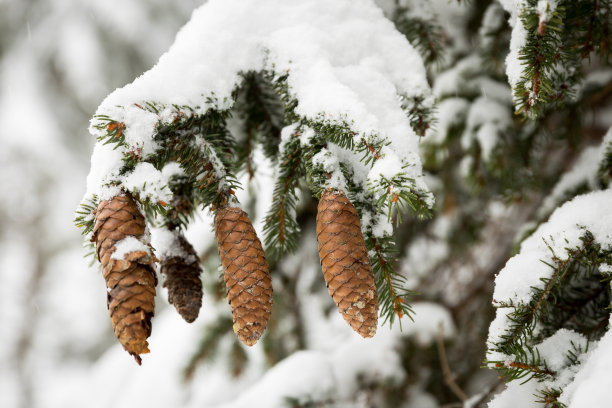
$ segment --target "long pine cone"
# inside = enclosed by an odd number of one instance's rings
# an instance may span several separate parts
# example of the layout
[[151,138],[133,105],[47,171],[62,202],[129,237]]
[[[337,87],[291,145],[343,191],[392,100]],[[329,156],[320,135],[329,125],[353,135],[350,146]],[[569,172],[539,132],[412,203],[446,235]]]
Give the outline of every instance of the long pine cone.
[[165,276],[163,286],[168,288],[168,297],[169,303],[173,304],[176,309],[186,322],[190,323],[194,321],[197,317],[202,304],[202,298],[203,294],[202,283],[200,279],[201,270],[198,257],[193,247],[185,238],[182,234],[178,233],[176,237],[177,242],[175,243],[179,248],[178,254],[163,258],[161,258],[161,268],[160,272]]
[[[149,353],[147,338],[151,335],[151,319],[154,314],[154,300],[157,281],[152,263],[156,261],[148,246],[142,240],[146,225],[144,219],[132,197],[128,194],[116,196],[109,200],[100,202],[95,213],[96,220],[91,241],[96,243],[97,256],[101,263],[108,293],[108,307],[115,334],[126,351],[136,358],[137,363],[141,364],[140,354]],[[127,251],[123,256],[113,256],[120,241],[130,237],[141,242],[140,248]]]
[[376,286],[364,239],[361,230],[359,215],[353,205],[343,192],[327,188],[323,193],[318,205],[317,224],[316,228],[319,254],[324,276],[329,292],[343,317],[355,331],[365,338],[372,337],[377,332],[378,304]]
[[229,207],[218,208],[215,217],[215,230],[219,253],[223,268],[223,273],[234,323],[233,329],[243,343],[249,346],[254,345],[263,333],[271,312],[272,302],[272,292],[271,279],[262,246],[251,223],[247,214],[239,208]]

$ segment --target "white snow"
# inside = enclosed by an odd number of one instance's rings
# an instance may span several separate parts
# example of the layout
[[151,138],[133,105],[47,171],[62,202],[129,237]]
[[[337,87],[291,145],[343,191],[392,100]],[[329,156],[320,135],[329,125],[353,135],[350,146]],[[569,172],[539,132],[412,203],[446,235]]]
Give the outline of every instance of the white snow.
[[326,172],[330,174],[330,176],[326,183],[326,187],[333,188],[344,192],[346,188],[346,181],[340,169],[340,164],[336,155],[332,154],[330,150],[323,148],[320,152],[313,156],[312,160],[313,164],[320,166]]
[[178,229],[172,230],[165,228],[151,228],[151,244],[155,250],[156,257],[161,260],[176,257],[185,259],[188,262],[195,262],[196,260],[193,254],[187,253],[180,244],[178,237],[179,231]]
[[176,163],[172,163],[166,166],[160,171],[155,168],[152,164],[145,162],[141,162],[136,165],[134,170],[123,178],[123,186],[133,192],[138,192],[141,199],[148,199],[154,202],[169,202],[173,196],[168,185],[169,178],[182,172]]
[[540,384],[536,381],[530,381],[523,384],[519,381],[512,381],[507,384],[505,389],[501,393],[497,394],[493,400],[488,404],[488,408],[542,408],[541,404],[535,402],[536,398],[533,394],[536,394]]
[[525,0],[500,0],[500,3],[510,14],[509,24],[513,27],[511,36],[510,49],[506,59],[506,72],[509,83],[513,89],[518,85],[523,75],[523,65],[519,58],[520,51],[526,44],[527,36],[527,32],[521,21],[518,17],[525,7]]
[[459,97],[453,97],[444,99],[437,104],[437,122],[434,128],[428,132],[424,142],[434,144],[442,144],[448,136],[448,132],[452,127],[461,123],[465,118],[468,110],[469,104],[467,100]]
[[581,184],[586,184],[590,190],[596,190],[598,186],[597,170],[598,172],[599,159],[602,155],[605,142],[599,147],[590,147],[586,148],[582,151],[569,171],[563,174],[553,189],[550,195],[547,196],[542,205],[538,211],[539,216],[543,216],[550,213],[565,199],[567,194],[572,194]]
[[581,365],[580,371],[576,375],[572,383],[565,387],[559,401],[572,408],[581,408],[604,407],[610,403],[610,397],[609,392],[612,387],[612,375],[610,375],[610,367],[612,364],[612,331],[608,331],[599,342],[591,345],[590,351]]
[[522,243],[520,253],[511,258],[497,276],[495,283],[494,300],[498,302],[528,303],[532,293],[532,287],[542,288],[544,284],[540,279],[550,277],[553,271],[543,262],[554,263],[553,255],[561,262],[569,257],[568,250],[581,246],[581,238],[587,230],[592,233],[596,242],[604,249],[612,249],[612,190],[604,190],[579,196],[566,203],[555,211],[547,222],[542,224],[533,234]]
[[477,55],[470,55],[460,60],[451,68],[438,75],[433,86],[433,93],[437,98],[441,98],[445,96],[456,96],[460,89],[462,89],[467,85],[469,85],[466,80],[478,74],[482,68],[482,59]]
[[111,259],[123,260],[126,255],[133,252],[143,251],[149,254],[150,252],[150,247],[145,243],[139,239],[133,236],[127,236],[115,244],[116,249],[111,255]]
[[[415,323],[410,323],[405,319],[403,332],[397,324],[392,329],[380,327],[375,337],[371,339],[363,339],[354,335],[340,339],[333,339],[325,345],[314,346],[313,350],[301,351],[293,354],[273,367],[249,389],[230,403],[219,406],[218,408],[235,408],[250,407],[255,400],[259,405],[272,408],[284,407],[284,398],[290,396],[298,399],[308,396],[316,396],[317,400],[324,400],[330,396],[336,401],[350,400],[359,390],[358,378],[368,381],[397,384],[404,379],[405,373],[398,355],[393,349],[399,347],[403,338],[413,337],[419,346],[426,347],[434,341],[441,327],[445,338],[453,337],[455,330],[452,318],[447,310],[435,303],[414,303]],[[328,327],[327,333],[322,333],[326,338],[330,335]],[[333,314],[340,320],[339,314]]]
[[548,21],[553,13],[554,13],[556,9],[558,4],[558,0],[538,0],[536,8],[538,13],[540,24]]
[[604,137],[600,146],[599,155],[597,159],[599,169],[603,167],[605,162],[606,156],[612,154],[612,127],[610,127]]
[[556,333],[549,337],[536,346],[543,360],[546,364],[547,368],[557,373],[569,365],[567,350],[574,351],[579,349],[586,350],[587,340],[583,335],[567,329],[559,329]]
[[512,125],[511,111],[508,107],[494,100],[480,95],[470,106],[467,118],[465,131],[462,137],[462,145],[467,150],[475,139],[480,146],[482,151],[483,160],[488,161],[490,155],[497,143],[499,138],[499,134],[508,129]]
[[[97,110],[97,115],[104,115],[125,124],[124,134],[127,146],[121,149],[141,152],[145,156],[156,148],[152,136],[158,124],[172,120],[172,105],[188,105],[201,115],[211,108],[226,109],[232,106],[231,93],[240,81],[239,73],[272,68],[277,73],[288,72],[290,91],[298,100],[297,113],[310,119],[349,123],[357,133],[357,141],[375,134],[393,144],[378,161],[396,172],[402,171],[415,180],[415,186],[426,191],[418,155],[418,141],[400,104],[398,96],[425,98],[427,104],[432,104],[423,64],[417,52],[383,15],[371,0],[340,0],[330,3],[323,0],[282,1],[274,0],[211,0],[193,13],[192,19],[177,35],[175,43],[160,59],[157,65],[130,84],[111,93]],[[121,167],[120,154],[110,155],[102,149],[96,149],[92,158],[92,173],[89,178],[87,196],[98,194],[113,172]],[[127,190],[136,189],[155,199],[164,199],[163,179],[147,169],[147,173],[157,185],[143,189],[142,174],[118,180]],[[153,102],[162,109],[158,115],[141,108],[147,102]],[[93,127],[99,123],[95,118],[90,129],[93,134],[99,136],[104,132]],[[340,177],[336,177],[332,184],[340,186]],[[206,97],[212,97],[212,103],[206,102]]]

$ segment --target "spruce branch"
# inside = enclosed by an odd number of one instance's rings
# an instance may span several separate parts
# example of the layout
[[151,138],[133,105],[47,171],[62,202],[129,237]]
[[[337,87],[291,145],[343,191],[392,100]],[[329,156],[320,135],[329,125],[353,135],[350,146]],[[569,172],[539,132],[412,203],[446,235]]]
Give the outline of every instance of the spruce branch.
[[95,123],[94,128],[104,132],[105,133],[97,137],[97,140],[103,143],[104,145],[109,144],[113,144],[115,145],[114,149],[125,145],[125,133],[124,135],[125,125],[123,122],[116,121],[105,115],[95,115],[94,118]]
[[412,96],[400,95],[400,101],[402,108],[406,113],[409,119],[412,128],[418,136],[423,137],[425,136],[428,129],[434,125],[434,112],[435,112],[432,101],[422,96]]
[[265,219],[264,232],[264,241],[266,248],[275,259],[283,254],[294,251],[297,245],[297,240],[300,229],[296,217],[297,196],[296,191],[300,179],[304,172],[302,162],[302,151],[298,133],[294,133],[291,140],[284,144],[280,151],[279,171],[274,190],[272,204]]
[[555,67],[558,62],[562,63],[568,60],[568,55],[563,53],[563,46],[560,35],[564,29],[565,8],[562,4],[558,5],[547,20],[542,19],[538,12],[536,0],[529,0],[519,19],[528,33],[525,46],[519,51],[519,58],[523,66],[523,76],[514,91],[517,111],[529,114],[535,117],[539,115],[548,104],[555,102],[558,98],[556,88],[554,84]]
[[412,315],[413,311],[409,303],[409,298],[417,293],[405,288],[405,278],[394,269],[397,262],[397,253],[392,237],[376,237],[369,231],[365,236],[366,245],[370,254],[370,258],[378,292],[378,296],[380,307],[380,313],[383,318],[383,324],[388,322],[391,326],[397,317],[401,323],[401,318],[406,315],[412,320]]
[[427,19],[410,16],[407,8],[401,7],[396,10],[393,20],[397,28],[420,53],[427,67],[433,67],[439,66],[444,60],[443,36],[441,27],[432,14],[432,19]]
[[75,212],[75,216],[74,223],[78,228],[82,228],[81,233],[82,235],[86,235],[90,234],[93,230],[95,223],[94,211],[95,211],[99,203],[99,198],[95,194],[90,197],[86,198],[79,206]]
[[252,149],[256,142],[261,143],[265,154],[269,159],[274,159],[278,156],[281,130],[284,124],[285,113],[283,104],[277,91],[277,87],[273,82],[275,74],[267,73],[246,72],[243,76],[243,82],[235,91],[235,103],[234,110],[236,115],[244,119],[244,125],[247,136],[247,142],[244,147],[239,144],[237,145],[239,162],[243,162],[245,154],[248,160],[247,149]]
[[[609,285],[610,277],[603,275],[599,270],[599,265],[606,264],[612,260],[612,251],[604,249],[594,241],[593,235],[585,230],[580,247],[566,249],[569,256],[565,259],[560,259],[552,252],[552,263],[545,263],[553,270],[551,276],[542,280],[544,284],[541,288],[534,287],[532,298],[528,303],[496,302],[497,306],[509,310],[506,314],[509,323],[505,333],[500,336],[500,340],[490,345],[490,349],[508,357],[503,361],[486,361],[489,365],[499,370],[511,380],[520,378],[526,381],[531,379],[556,378],[559,373],[550,370],[542,359],[536,345],[563,328],[582,334],[588,339],[595,340],[602,336],[606,328],[606,323],[609,319],[609,306],[612,295]],[[572,342],[570,349],[566,350],[568,365],[580,364],[580,356],[588,349]],[[547,242],[550,252],[553,248]]]

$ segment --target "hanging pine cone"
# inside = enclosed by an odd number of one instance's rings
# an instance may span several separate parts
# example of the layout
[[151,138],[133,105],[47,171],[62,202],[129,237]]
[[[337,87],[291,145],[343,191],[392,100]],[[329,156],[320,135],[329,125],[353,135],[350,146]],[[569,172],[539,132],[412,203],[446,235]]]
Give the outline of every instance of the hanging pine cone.
[[[134,200],[129,194],[114,196],[111,200],[100,202],[95,212],[96,222],[93,230],[92,241],[96,243],[97,254],[102,266],[108,292],[108,306],[115,334],[125,349],[141,364],[140,354],[149,352],[147,339],[151,333],[151,319],[154,314],[154,306],[155,288],[157,281],[155,273],[151,264],[156,261],[150,250],[149,246],[141,241],[145,230],[145,221]],[[119,247],[120,253],[115,254]]]
[[373,275],[364,239],[361,231],[360,220],[356,209],[342,191],[328,189],[323,192],[318,205],[317,224],[317,232],[318,246],[322,269],[329,292],[344,318],[357,333],[366,338],[374,336],[377,326],[377,312],[378,308],[377,293]]
[[251,346],[255,344],[264,331],[271,312],[272,302],[272,292],[271,279],[262,246],[251,223],[247,214],[239,208],[224,207],[217,210],[215,217],[215,230],[219,253],[223,268],[223,272],[234,323],[232,328],[244,344]]
[[189,323],[193,322],[197,317],[202,304],[202,300],[203,292],[200,277],[201,270],[198,257],[192,245],[181,234],[177,232],[175,246],[177,247],[172,255],[161,259],[161,272],[165,277],[163,286],[168,288],[168,299],[169,303],[174,305],[179,314]]

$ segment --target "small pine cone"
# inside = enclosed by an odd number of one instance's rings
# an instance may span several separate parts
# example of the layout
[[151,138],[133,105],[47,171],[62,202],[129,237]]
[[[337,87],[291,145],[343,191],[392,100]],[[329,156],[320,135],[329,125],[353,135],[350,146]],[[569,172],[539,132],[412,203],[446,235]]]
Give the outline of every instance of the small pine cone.
[[[149,246],[141,241],[145,231],[145,221],[134,200],[129,194],[114,197],[110,200],[100,202],[95,213],[96,220],[91,241],[96,243],[98,258],[102,265],[104,278],[106,282],[108,294],[108,307],[115,334],[125,349],[141,364],[140,354],[149,352],[147,339],[151,333],[151,319],[154,314],[154,301],[157,279],[152,265],[156,260],[152,254]],[[118,247],[124,243],[135,248],[125,252],[118,260],[113,256]],[[122,241],[124,239],[135,241]]]
[[251,223],[247,214],[239,208],[224,207],[217,210],[215,217],[215,229],[219,253],[223,268],[223,272],[234,323],[233,329],[243,343],[250,346],[255,344],[264,331],[271,312],[272,302],[272,292],[271,279],[262,246]]
[[374,336],[377,328],[378,308],[377,293],[374,279],[364,239],[361,231],[360,220],[356,209],[342,191],[328,189],[323,192],[318,205],[317,224],[317,232],[318,246],[322,269],[329,292],[343,317],[355,331],[365,338]]
[[165,277],[163,286],[168,288],[168,299],[169,303],[173,304],[178,312],[186,322],[191,323],[197,318],[202,304],[203,291],[200,276],[201,270],[198,257],[192,245],[181,234],[177,232],[176,239],[177,252],[168,257],[161,258],[161,272]]

